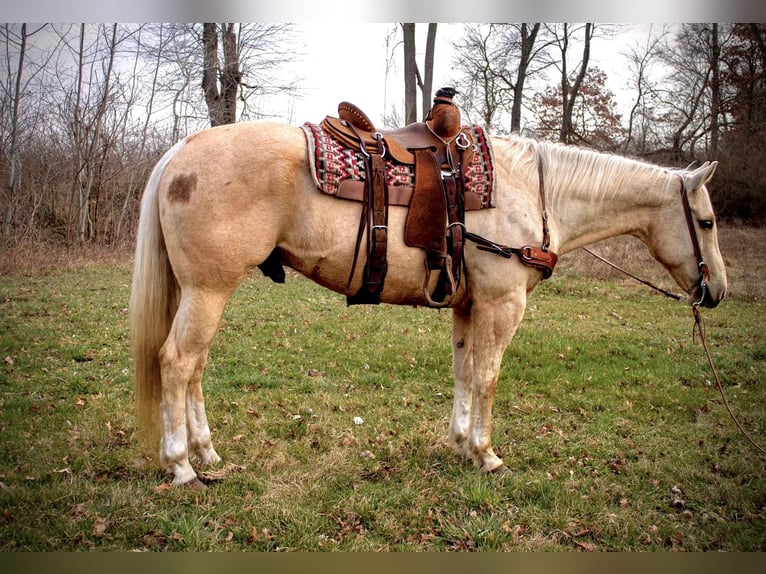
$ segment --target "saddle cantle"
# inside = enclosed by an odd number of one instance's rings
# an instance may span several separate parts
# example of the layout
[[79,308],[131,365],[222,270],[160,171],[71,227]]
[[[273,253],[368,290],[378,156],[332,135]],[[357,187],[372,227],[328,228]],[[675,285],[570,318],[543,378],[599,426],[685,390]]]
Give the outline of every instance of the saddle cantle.
[[[459,110],[452,100],[457,91],[451,88],[443,88],[437,92],[432,109],[424,122],[413,123],[397,130],[377,130],[367,115],[352,103],[342,102],[338,105],[338,118],[327,116],[320,125],[329,136],[348,147],[360,150],[365,160],[366,177],[362,199],[365,205],[362,211],[349,287],[358,256],[362,238],[366,229],[368,250],[362,287],[355,295],[347,294],[349,304],[379,303],[386,272],[387,210],[391,203],[385,177],[383,159],[414,168],[414,185],[408,203],[409,209],[405,224],[405,244],[423,249],[426,253],[424,296],[429,305],[439,307],[448,305],[458,289],[463,261],[462,255],[465,205],[465,167],[474,159],[473,139],[469,130],[461,126]],[[430,272],[439,270],[440,278],[433,293],[429,293]]]

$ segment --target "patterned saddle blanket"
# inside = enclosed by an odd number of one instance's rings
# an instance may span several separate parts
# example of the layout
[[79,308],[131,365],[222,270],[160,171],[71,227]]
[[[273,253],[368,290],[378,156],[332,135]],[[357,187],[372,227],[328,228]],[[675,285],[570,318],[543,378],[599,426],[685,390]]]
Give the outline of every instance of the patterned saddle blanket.
[[[312,176],[317,187],[321,192],[341,198],[362,202],[364,195],[366,175],[364,157],[358,148],[350,148],[333,138],[319,125],[307,122],[301,126],[307,139]],[[471,161],[464,169],[465,191],[465,210],[475,210],[494,207],[494,190],[495,184],[493,158],[491,144],[483,129],[479,125],[465,126],[470,133],[474,142],[474,153]],[[389,158],[384,159],[390,205],[409,206],[413,194],[415,174],[414,165],[399,163]]]

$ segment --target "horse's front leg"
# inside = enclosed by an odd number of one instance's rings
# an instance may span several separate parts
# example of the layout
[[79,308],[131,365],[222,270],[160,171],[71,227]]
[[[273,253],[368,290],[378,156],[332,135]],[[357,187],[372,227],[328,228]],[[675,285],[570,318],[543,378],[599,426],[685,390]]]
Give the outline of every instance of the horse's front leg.
[[502,459],[495,454],[491,444],[492,414],[498,376],[504,352],[514,335],[523,317],[526,304],[526,293],[521,292],[502,302],[475,303],[471,310],[470,318],[473,335],[473,363],[472,368],[470,415],[466,450],[482,472],[494,472],[505,468]]
[[473,353],[473,336],[471,324],[470,308],[455,308],[452,312],[452,339],[454,390],[454,399],[448,434],[448,443],[460,454],[471,459],[468,442],[472,401]]

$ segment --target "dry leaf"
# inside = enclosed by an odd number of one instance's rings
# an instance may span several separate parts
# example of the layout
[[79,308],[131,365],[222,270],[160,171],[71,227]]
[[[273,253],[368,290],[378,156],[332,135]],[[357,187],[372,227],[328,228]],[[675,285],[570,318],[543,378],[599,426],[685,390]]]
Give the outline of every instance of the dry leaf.
[[220,469],[205,471],[200,474],[200,478],[201,478],[207,481],[218,481],[222,480],[231,474],[244,471],[247,467],[236,465],[231,463]]
[[253,525],[251,533],[248,537],[247,542],[251,544],[262,541],[271,541],[275,538],[270,529],[264,528],[259,532],[257,528]]
[[81,503],[79,503],[74,506],[71,512],[76,517],[83,517],[87,516],[87,509],[85,505]]
[[103,536],[108,527],[111,525],[111,522],[104,519],[100,517],[95,517],[94,524],[92,534],[95,537],[99,537]]
[[575,541],[579,551],[584,552],[596,552],[598,547],[594,544],[586,541],[580,542],[582,541]]

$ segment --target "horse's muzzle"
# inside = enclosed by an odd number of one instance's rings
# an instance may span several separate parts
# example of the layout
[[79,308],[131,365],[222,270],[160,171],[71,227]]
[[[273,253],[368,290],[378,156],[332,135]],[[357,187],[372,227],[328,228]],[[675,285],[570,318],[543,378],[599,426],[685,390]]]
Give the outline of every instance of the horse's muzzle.
[[694,305],[711,309],[717,307],[725,297],[726,293],[726,289],[719,291],[710,288],[710,286],[704,286],[698,285],[689,293],[688,300]]

